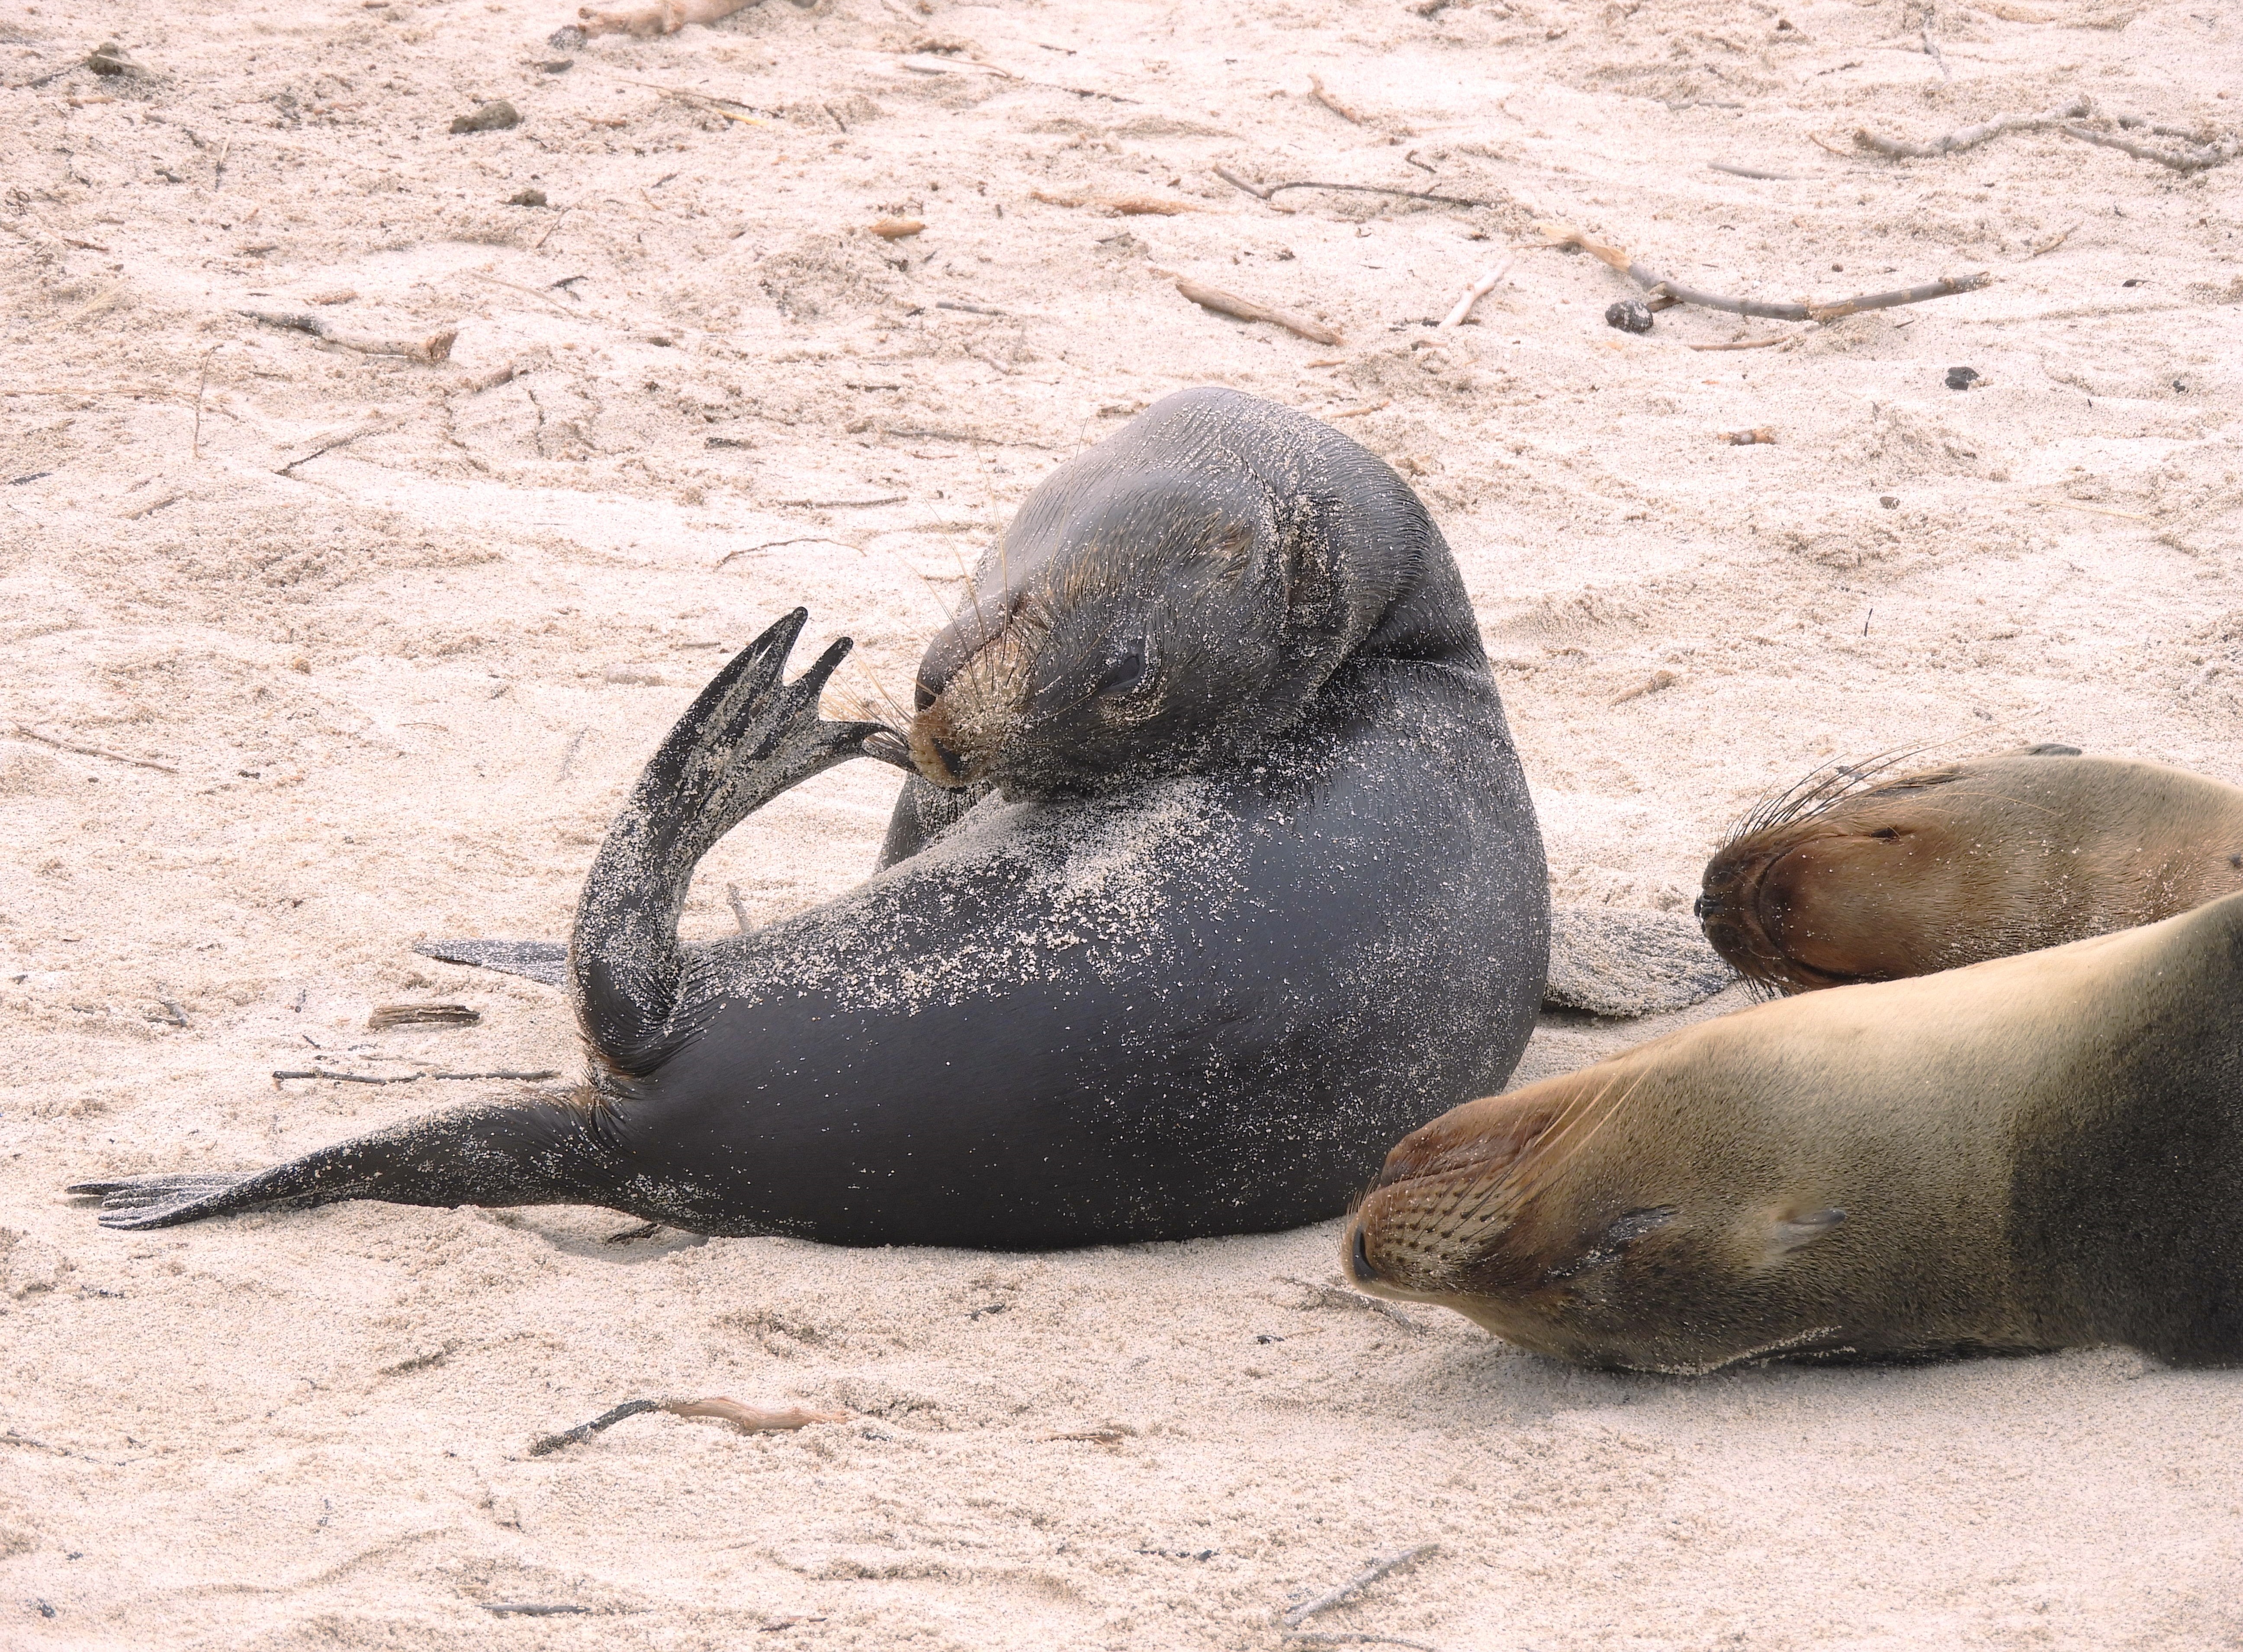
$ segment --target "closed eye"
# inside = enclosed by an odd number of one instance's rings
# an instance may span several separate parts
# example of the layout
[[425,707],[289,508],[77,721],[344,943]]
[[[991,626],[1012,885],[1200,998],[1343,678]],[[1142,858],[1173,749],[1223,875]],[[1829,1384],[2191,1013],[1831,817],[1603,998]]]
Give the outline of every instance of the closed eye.
[[1121,649],[1108,663],[1097,679],[1095,691],[1098,696],[1119,698],[1138,692],[1147,685],[1152,677],[1152,663],[1147,644],[1141,639]]

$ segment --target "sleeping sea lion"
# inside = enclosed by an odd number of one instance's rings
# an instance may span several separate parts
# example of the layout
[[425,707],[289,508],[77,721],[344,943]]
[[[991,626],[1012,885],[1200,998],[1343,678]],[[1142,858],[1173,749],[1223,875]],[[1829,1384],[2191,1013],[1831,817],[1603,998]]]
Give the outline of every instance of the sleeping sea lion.
[[1821,771],[1749,814],[1707,865],[1696,910],[1710,942],[1747,979],[1782,993],[1930,973],[2159,920],[2243,888],[2243,789],[2152,762],[2084,757],[2071,746],[2046,745],[1889,776],[1889,767]]
[[1448,1305],[1519,1346],[1587,1364],[1693,1374],[1765,1356],[1883,1359],[2124,1344],[2179,1365],[2243,1361],[2243,894],[2159,923],[1924,978],[1815,992],[1708,1021],[1570,1075],[1464,1105],[1403,1140],[1344,1231],[1344,1266],[1364,1291]]
[[[565,968],[591,1071],[576,1097],[491,1103],[405,1123],[255,1174],[90,1182],[110,1226],[149,1227],[233,1211],[360,1197],[429,1205],[591,1203],[706,1234],[789,1234],[835,1242],[1043,1248],[1281,1229],[1338,1213],[1394,1136],[1507,1076],[1526,1040],[1544,982],[1547,880],[1531,805],[1461,581],[1444,541],[1406,484],[1354,442],[1303,415],[1223,390],[1170,396],[1036,488],[979,583],[979,610],[931,649],[910,745],[932,774],[907,786],[882,870],[851,894],[744,936],[685,947],[676,925],[696,863],[738,821],[791,786],[896,736],[871,723],[822,720],[818,697],[846,640],[790,684],[782,666],[805,619],[798,610],[726,664],[663,743],[611,829],[588,877]],[[538,973],[558,951],[487,941],[427,950]]]

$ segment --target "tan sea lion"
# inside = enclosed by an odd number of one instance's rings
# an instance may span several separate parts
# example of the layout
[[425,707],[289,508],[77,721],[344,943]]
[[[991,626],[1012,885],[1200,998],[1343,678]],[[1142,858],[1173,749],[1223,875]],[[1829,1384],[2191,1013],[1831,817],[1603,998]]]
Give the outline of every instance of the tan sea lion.
[[1344,1232],[1344,1265],[1364,1291],[1447,1305],[1521,1347],[1588,1364],[1692,1374],[1770,1355],[1877,1359],[2122,1344],[2186,1365],[2243,1362],[2243,896],[2230,896],[2159,923],[1932,976],[1782,999],[1700,1024],[1573,1074],[1463,1105],[1402,1140]]
[[2243,789],[2153,762],[2081,756],[2070,746],[2046,745],[1891,775],[1892,765],[1821,771],[1749,814],[1707,865],[1696,911],[1710,942],[1747,979],[1783,994],[1931,973],[2157,921],[2243,888]]

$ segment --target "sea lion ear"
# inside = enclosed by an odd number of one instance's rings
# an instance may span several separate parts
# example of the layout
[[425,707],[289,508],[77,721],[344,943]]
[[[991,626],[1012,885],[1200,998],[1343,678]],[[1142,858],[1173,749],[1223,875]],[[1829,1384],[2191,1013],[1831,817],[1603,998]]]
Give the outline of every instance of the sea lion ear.
[[1780,1217],[1772,1223],[1768,1238],[1771,1260],[1798,1250],[1827,1235],[1847,1219],[1843,1209],[1830,1208]]
[[1286,587],[1286,606],[1290,628],[1315,631],[1328,630],[1344,624],[1340,570],[1332,525],[1310,501],[1292,501],[1279,509],[1275,524],[1278,560]]

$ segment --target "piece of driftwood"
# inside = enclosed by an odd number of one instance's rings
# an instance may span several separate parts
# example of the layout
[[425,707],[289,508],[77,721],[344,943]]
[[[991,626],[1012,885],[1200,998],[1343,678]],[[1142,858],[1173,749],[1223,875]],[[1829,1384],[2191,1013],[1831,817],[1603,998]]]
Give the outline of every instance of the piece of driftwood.
[[1363,125],[1368,124],[1364,116],[1329,91],[1317,75],[1312,73],[1308,76],[1313,98],[1331,111],[1353,125]]
[[273,312],[246,308],[237,312],[267,326],[305,333],[325,341],[363,354],[400,356],[432,364],[447,361],[457,336],[457,328],[445,328],[418,341],[381,340],[348,333],[309,314]]
[[1856,131],[1853,140],[1859,148],[1897,158],[1924,158],[1955,153],[1974,148],[2011,132],[2048,129],[2086,117],[2091,107],[2083,97],[2060,108],[2035,113],[2004,115],[1977,125],[1958,129],[1936,139],[1916,142],[1885,138],[1860,128]]
[[583,7],[579,9],[580,27],[586,37],[622,32],[645,38],[674,34],[688,24],[711,24],[740,11],[758,0],[657,0],[655,4],[614,10]]
[[1499,283],[1512,267],[1515,259],[1508,260],[1468,287],[1435,329],[1437,333],[1450,331],[1460,327],[1468,320],[1477,303]]
[[1910,304],[1982,288],[1992,283],[1990,273],[1942,279],[1918,286],[1882,293],[1861,295],[1823,306],[1806,302],[1776,303],[1706,293],[1664,279],[1633,260],[1624,249],[1598,242],[1571,224],[1544,220],[1534,226],[1551,247],[1577,246],[1650,291],[1669,296],[1681,303],[1772,320],[1827,321],[1859,313]]
[[1438,1546],[1431,1541],[1418,1544],[1373,1561],[1364,1570],[1330,1591],[1285,1610],[1282,1617],[1287,1629],[1297,1629],[1308,1618],[1352,1600],[1369,1586],[1398,1569],[1436,1551]]
[[586,1423],[562,1432],[541,1437],[529,1446],[529,1456],[549,1455],[636,1415],[658,1411],[682,1417],[718,1419],[749,1433],[794,1430],[814,1424],[846,1421],[847,1412],[791,1407],[771,1409],[753,1407],[729,1399],[714,1397],[699,1399],[657,1399],[626,1401]]
[[1707,164],[1711,170],[1745,179],[1768,181],[1802,181],[1801,175],[1772,172],[1719,161],[1711,161]]
[[1497,203],[1434,192],[1389,187],[1314,180],[1297,180],[1272,185],[1256,185],[1226,166],[1215,166],[1214,173],[1239,190],[1274,205],[1274,197],[1283,192],[1297,189],[1315,189],[1346,192],[1366,193],[1469,207],[1485,207]]
[[1313,341],[1331,347],[1343,342],[1339,335],[1317,322],[1269,307],[1185,278],[1179,278],[1175,283],[1180,294],[1201,307],[1246,321],[1271,323]]
[[1687,349],[1701,352],[1728,352],[1779,346],[1790,342],[1797,334],[1780,334],[1767,337],[1732,341],[1716,343],[1687,345]]
[[892,241],[918,235],[926,228],[924,221],[919,219],[885,218],[868,226],[869,233],[881,239]]
[[466,1027],[480,1024],[482,1013],[464,1004],[446,1002],[401,1002],[377,1006],[369,1015],[367,1028],[375,1031],[407,1026]]
[[[2186,175],[2224,165],[2243,152],[2243,146],[2234,138],[2206,144],[2179,152],[2112,133],[2067,124],[2060,128],[2065,135],[2085,142],[2119,151],[2132,156],[2153,162]],[[2151,128],[2154,131],[2171,136],[2188,137],[2171,128]]]

